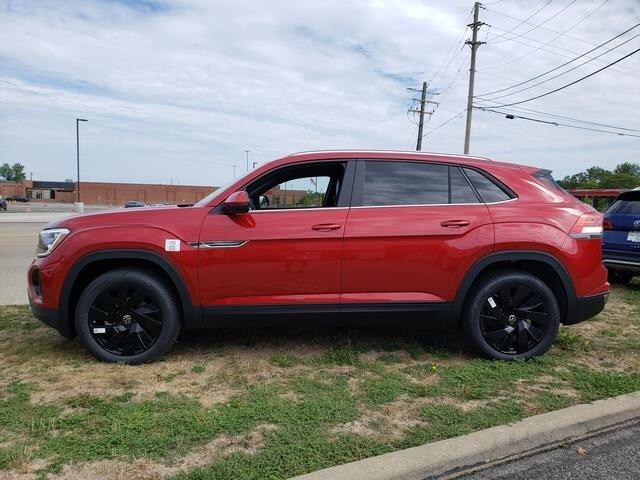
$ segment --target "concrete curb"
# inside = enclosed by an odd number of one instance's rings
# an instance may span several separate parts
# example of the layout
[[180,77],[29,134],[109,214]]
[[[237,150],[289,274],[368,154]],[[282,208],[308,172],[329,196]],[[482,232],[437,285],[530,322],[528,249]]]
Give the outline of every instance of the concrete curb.
[[640,392],[580,405],[528,418],[510,425],[500,426],[445,440],[325,469],[297,477],[294,480],[351,480],[356,479],[379,480],[417,480],[461,474],[465,471],[475,469],[480,466],[532,454],[558,444],[580,439],[601,431],[640,417]]

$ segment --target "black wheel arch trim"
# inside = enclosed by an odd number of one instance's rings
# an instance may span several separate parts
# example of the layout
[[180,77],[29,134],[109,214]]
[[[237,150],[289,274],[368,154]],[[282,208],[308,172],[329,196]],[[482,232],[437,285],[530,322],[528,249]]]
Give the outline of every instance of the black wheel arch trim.
[[146,250],[115,249],[111,250],[103,250],[87,254],[75,262],[69,271],[64,281],[60,297],[58,329],[62,335],[68,338],[73,338],[73,319],[69,317],[71,313],[69,310],[72,290],[81,271],[93,263],[106,260],[121,260],[132,259],[148,261],[161,269],[170,279],[178,294],[182,309],[184,327],[189,328],[199,328],[201,324],[201,315],[200,308],[194,305],[182,277],[176,268],[164,257],[156,253]]
[[471,289],[473,284],[480,275],[482,271],[493,264],[504,262],[529,261],[536,261],[541,262],[551,267],[559,277],[562,283],[567,302],[566,309],[566,314],[561,323],[570,324],[575,323],[576,311],[576,295],[574,286],[570,276],[564,266],[553,256],[545,252],[522,250],[509,250],[490,253],[479,260],[469,269],[459,287],[453,303],[453,317],[461,324],[464,305],[468,294]]

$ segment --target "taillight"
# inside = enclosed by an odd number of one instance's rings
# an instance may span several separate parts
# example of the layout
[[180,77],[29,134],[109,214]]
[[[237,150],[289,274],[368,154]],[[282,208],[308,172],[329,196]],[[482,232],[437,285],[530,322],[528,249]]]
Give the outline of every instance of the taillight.
[[614,227],[613,223],[607,220],[604,220],[603,223],[603,230],[613,230],[614,228]]
[[569,234],[574,238],[579,239],[586,239],[601,238],[603,233],[603,215],[599,213],[589,213],[581,215]]

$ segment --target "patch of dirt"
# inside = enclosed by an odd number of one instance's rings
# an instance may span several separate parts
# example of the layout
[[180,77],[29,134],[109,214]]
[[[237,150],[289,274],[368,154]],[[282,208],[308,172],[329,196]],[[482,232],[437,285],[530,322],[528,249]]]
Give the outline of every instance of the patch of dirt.
[[367,410],[360,418],[344,424],[339,425],[328,431],[332,434],[338,434],[345,433],[371,437],[381,440],[398,440],[404,437],[407,431],[417,426],[426,425],[426,422],[419,420],[422,407],[434,401],[428,398],[412,399],[402,397],[395,401],[387,404],[379,410]]

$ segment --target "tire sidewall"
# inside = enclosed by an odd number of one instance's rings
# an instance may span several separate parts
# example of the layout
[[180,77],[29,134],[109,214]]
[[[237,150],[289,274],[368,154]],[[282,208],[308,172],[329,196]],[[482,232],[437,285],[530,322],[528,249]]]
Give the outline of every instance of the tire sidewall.
[[[150,362],[168,351],[175,341],[179,333],[180,327],[178,308],[169,288],[161,281],[148,272],[136,270],[115,270],[106,273],[93,280],[80,296],[76,309],[75,322],[76,330],[81,342],[90,353],[100,360],[108,362],[134,364]],[[123,282],[143,287],[150,295],[161,311],[163,325],[160,335],[149,349],[139,354],[130,356],[119,356],[106,351],[94,339],[90,331],[88,314],[89,309],[96,297],[106,289],[111,288]]]
[[[560,312],[557,300],[551,290],[543,281],[536,277],[525,273],[515,272],[505,272],[492,275],[483,280],[473,292],[465,314],[464,324],[465,332],[469,341],[477,352],[487,358],[502,360],[526,360],[543,354],[549,350],[556,337],[560,322]],[[521,285],[534,289],[543,299],[550,323],[543,339],[531,350],[523,354],[511,355],[500,352],[491,347],[483,337],[480,326],[480,313],[488,297],[492,295],[498,290],[507,286],[516,286]]]

